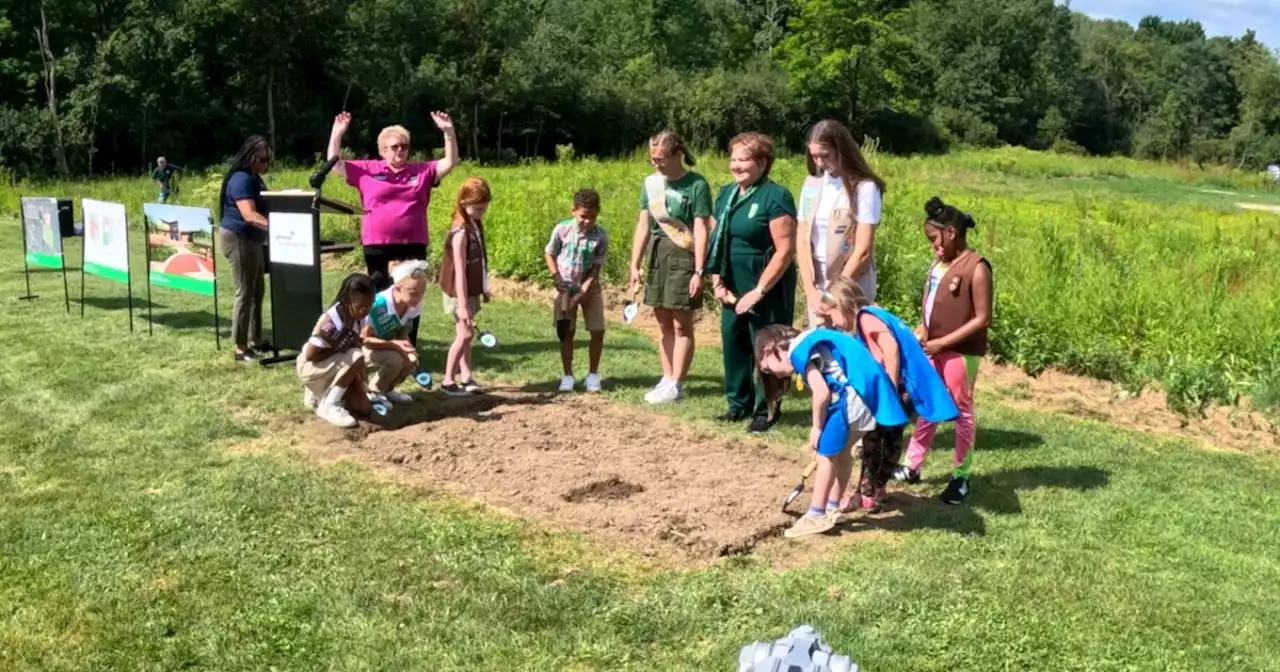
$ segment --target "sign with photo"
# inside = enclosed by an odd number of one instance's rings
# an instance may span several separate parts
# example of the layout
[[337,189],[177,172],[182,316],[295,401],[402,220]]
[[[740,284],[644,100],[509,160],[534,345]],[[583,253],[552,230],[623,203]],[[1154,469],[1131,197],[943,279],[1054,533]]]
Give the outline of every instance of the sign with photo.
[[125,205],[118,203],[106,202],[83,198],[82,207],[84,222],[84,272],[124,283],[129,282],[129,256],[127,240],[127,219]]
[[210,209],[178,206],[147,202],[143,207],[146,226],[149,277],[152,284],[205,296],[213,296],[216,268],[214,259],[213,236]]
[[63,268],[63,247],[58,220],[58,202],[56,198],[33,197],[23,197],[21,201],[21,206],[26,252],[26,260],[29,265],[60,269]]

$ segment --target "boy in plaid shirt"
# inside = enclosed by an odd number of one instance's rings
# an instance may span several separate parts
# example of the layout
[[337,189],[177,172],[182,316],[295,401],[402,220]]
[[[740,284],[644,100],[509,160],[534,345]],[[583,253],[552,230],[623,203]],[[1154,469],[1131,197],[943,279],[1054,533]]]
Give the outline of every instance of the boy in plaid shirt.
[[599,195],[594,189],[582,189],[574,194],[572,217],[557,224],[545,249],[545,260],[555,282],[557,294],[553,310],[553,317],[560,342],[563,373],[559,389],[562,393],[573,392],[576,380],[573,372],[574,342],[578,306],[583,308],[585,325],[590,334],[589,359],[589,372],[584,381],[586,391],[596,393],[602,389],[598,369],[602,353],[606,321],[599,277],[607,256],[608,234],[596,224],[601,205]]

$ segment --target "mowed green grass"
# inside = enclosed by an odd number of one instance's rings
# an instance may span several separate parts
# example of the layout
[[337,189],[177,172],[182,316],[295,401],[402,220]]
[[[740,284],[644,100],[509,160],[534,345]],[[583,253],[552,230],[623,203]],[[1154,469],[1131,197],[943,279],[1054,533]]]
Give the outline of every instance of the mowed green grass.
[[[288,446],[296,422],[315,422],[302,408],[289,364],[269,369],[235,365],[226,349],[215,352],[205,299],[155,290],[156,335],[128,332],[124,286],[89,277],[86,318],[64,312],[58,273],[34,273],[35,302],[22,302],[21,245],[16,221],[0,220],[0,296],[4,296],[0,387],[0,669],[415,670],[492,669],[569,670],[730,670],[742,645],[809,623],[868,670],[1280,670],[1280,501],[1280,466],[1275,457],[1219,452],[1092,423],[1009,410],[979,394],[979,438],[973,497],[965,508],[919,500],[889,531],[853,534],[807,566],[778,571],[748,557],[697,570],[649,567],[624,552],[394,482],[356,466],[323,464]],[[559,365],[545,306],[498,300],[481,314],[481,323],[502,336],[501,350],[479,353],[480,380],[519,383],[554,381]],[[646,336],[615,327],[609,333],[604,370],[617,404],[636,403],[657,372],[657,355]],[[661,412],[699,424],[721,410],[719,349],[698,348],[689,402]],[[432,291],[422,332],[427,361],[438,366],[447,329]],[[800,451],[805,434],[803,401],[788,401],[789,423],[769,439],[780,450]],[[927,498],[940,490],[949,459],[949,432],[925,468],[930,481],[907,494]]]

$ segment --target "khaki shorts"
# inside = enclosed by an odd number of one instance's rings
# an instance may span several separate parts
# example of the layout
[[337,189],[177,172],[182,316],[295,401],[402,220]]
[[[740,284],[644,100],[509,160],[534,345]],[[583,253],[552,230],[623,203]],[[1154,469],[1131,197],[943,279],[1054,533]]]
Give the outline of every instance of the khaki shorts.
[[333,386],[334,382],[350,369],[363,361],[364,357],[360,348],[352,348],[343,352],[334,354],[325,359],[318,361],[307,361],[305,354],[300,353],[296,360],[296,372],[304,387],[318,396],[323,396]]
[[410,367],[410,360],[402,351],[390,349],[376,349],[364,348],[363,353],[369,372],[369,383],[370,387],[384,393],[390,390],[404,378],[414,372]]
[[[456,317],[457,310],[460,304],[458,299],[447,295],[443,295],[443,309],[446,314]],[[481,296],[472,296],[467,298],[467,304],[470,310],[470,313],[473,318],[481,311]]]
[[585,325],[589,332],[603,332],[606,328],[606,317],[602,290],[600,284],[595,284],[582,298],[577,307],[572,307],[567,314],[561,309],[564,292],[558,292],[553,307],[553,326],[562,320],[568,320],[576,325],[578,307],[583,311]]

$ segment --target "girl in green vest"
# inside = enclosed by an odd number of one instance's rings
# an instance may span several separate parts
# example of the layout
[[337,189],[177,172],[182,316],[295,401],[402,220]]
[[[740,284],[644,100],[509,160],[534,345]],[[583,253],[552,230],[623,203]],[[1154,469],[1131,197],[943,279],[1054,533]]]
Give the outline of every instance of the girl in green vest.
[[715,297],[723,304],[721,328],[728,410],[720,419],[726,422],[737,422],[750,418],[749,432],[762,433],[771,429],[777,418],[777,408],[771,406],[765,385],[781,384],[771,377],[756,385],[756,342],[758,331],[771,324],[793,324],[795,306],[796,272],[793,261],[796,225],[794,200],[789,190],[768,178],[774,159],[774,146],[770,137],[757,133],[743,133],[730,140],[730,169],[735,181],[720,190],[715,207],[716,216],[709,260]]
[[662,333],[660,349],[663,378],[644,398],[651,404],[672,403],[684,397],[683,384],[694,353],[693,312],[700,306],[710,218],[712,211],[709,185],[704,177],[685,168],[697,162],[676,132],[667,129],[650,139],[650,160],[656,171],[646,178],[640,196],[640,211],[634,234],[631,259],[630,286],[634,295],[648,271],[644,303],[653,308]]

